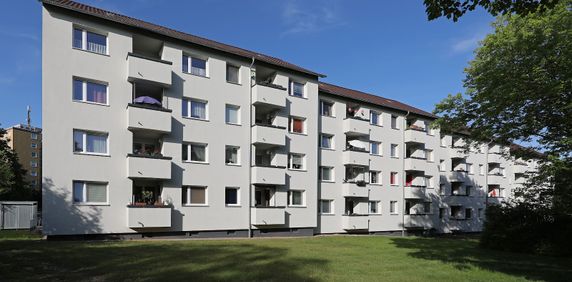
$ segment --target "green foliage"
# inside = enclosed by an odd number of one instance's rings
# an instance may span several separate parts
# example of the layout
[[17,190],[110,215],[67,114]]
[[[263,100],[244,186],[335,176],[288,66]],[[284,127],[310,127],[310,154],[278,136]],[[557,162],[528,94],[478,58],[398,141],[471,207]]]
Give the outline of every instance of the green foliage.
[[455,21],[456,21],[468,11],[472,11],[478,7],[482,7],[491,14],[495,16],[500,15],[514,14],[526,15],[540,10],[541,11],[552,8],[561,1],[559,0],[462,0],[424,0],[429,21],[444,16]]
[[0,127],[0,200],[39,200],[39,192],[33,190],[24,178],[26,172],[22,167],[18,160],[17,154],[8,146],[8,141],[4,138],[6,134],[6,130]]

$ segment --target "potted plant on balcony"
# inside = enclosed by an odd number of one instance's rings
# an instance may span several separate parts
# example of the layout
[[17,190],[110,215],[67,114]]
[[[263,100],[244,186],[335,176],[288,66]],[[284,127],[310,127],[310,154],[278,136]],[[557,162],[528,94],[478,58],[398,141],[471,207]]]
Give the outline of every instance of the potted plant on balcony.
[[148,205],[153,205],[155,202],[152,191],[144,190],[146,191],[142,191],[142,197],[144,202]]

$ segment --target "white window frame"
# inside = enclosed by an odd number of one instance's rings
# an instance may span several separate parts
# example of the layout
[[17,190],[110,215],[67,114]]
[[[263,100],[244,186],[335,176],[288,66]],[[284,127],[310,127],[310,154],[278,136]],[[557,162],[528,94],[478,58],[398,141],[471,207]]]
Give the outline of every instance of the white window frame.
[[[104,55],[109,55],[109,38],[108,34],[103,32],[95,31],[92,29],[86,28],[81,26],[73,25],[72,28],[72,49],[80,50],[95,54]],[[106,38],[105,53],[101,53],[89,50],[87,47],[87,32],[103,36]],[[73,39],[73,35],[75,31],[75,29],[81,30],[82,32],[82,48],[74,47]]]
[[[399,208],[398,201],[390,201],[390,214],[393,215],[398,215],[399,213]],[[392,210],[393,208],[393,212]]]
[[[382,180],[382,171],[378,171],[370,170],[370,184],[375,185],[382,185],[383,181]],[[373,175],[377,175],[377,182],[374,182],[372,181],[372,177]]]
[[[225,164],[231,166],[241,166],[241,151],[240,146],[230,145],[225,145]],[[226,152],[227,148],[233,148],[237,149],[237,163],[227,163],[226,160]]]
[[445,168],[446,163],[444,159],[440,159],[439,162],[439,167],[438,165],[439,171],[440,172],[445,172],[446,170],[446,166]]
[[[289,86],[290,91],[289,95],[293,97],[302,98],[306,98],[306,94],[307,90],[306,87],[306,83],[304,83],[290,79],[289,84],[290,88]],[[294,95],[294,86],[295,84],[299,84],[302,85],[302,96],[298,96]]]
[[[370,141],[370,146],[369,150],[371,155],[379,156],[383,156],[383,151],[382,142],[372,141]],[[374,153],[374,149],[373,151],[374,145],[378,146],[377,147],[377,153]]]
[[[109,151],[110,142],[109,133],[96,131],[77,129],[73,129],[72,132],[72,149],[74,154],[88,155],[105,156],[110,156],[110,149]],[[88,134],[99,135],[105,135],[106,137],[106,153],[91,152],[87,152],[86,150],[87,146],[87,135],[90,135]],[[75,147],[73,143],[74,141],[75,133],[76,131],[82,133],[82,151],[75,151]]]
[[479,164],[479,175],[485,175],[485,168],[483,164]]
[[36,133],[31,133],[30,138],[33,140],[37,140],[38,138],[38,134]]
[[[325,149],[334,150],[335,148],[334,139],[334,135],[330,134],[321,133],[320,136],[320,145],[319,143],[320,148]],[[322,142],[324,138],[330,138],[330,147],[323,147],[323,142]]]
[[[306,135],[307,133],[307,129],[306,118],[299,117],[295,116],[289,116],[289,133],[295,134],[299,134]],[[295,118],[297,120],[301,120],[302,122],[302,132],[293,132],[294,128],[293,126]]]
[[[334,169],[334,167],[328,166],[320,166],[320,181],[325,182],[335,182]],[[324,169],[329,169],[330,171],[330,179],[324,179]]]
[[[382,113],[377,111],[370,110],[370,124],[378,126],[383,126],[382,115]],[[376,115],[377,115],[377,123],[374,123],[373,120],[373,116]]]
[[[241,187],[232,186],[228,186],[226,187],[225,188],[225,206],[230,207],[236,207],[241,206],[240,188]],[[226,190],[229,189],[236,190],[237,196],[237,202],[234,204],[227,204],[226,201]]]
[[[237,65],[233,64],[227,62],[225,69],[226,70],[225,77],[226,82],[229,83],[234,84],[241,85],[241,67]],[[237,69],[237,82],[233,82],[228,80],[228,72],[229,66]]]
[[[381,213],[381,208],[380,201],[368,201],[368,214],[378,215],[383,213]],[[371,209],[372,206],[375,206],[376,210],[376,212],[372,212]]]
[[434,160],[434,150],[430,149],[426,149],[425,153],[426,157],[426,160],[429,162],[433,162]]
[[[320,101],[320,115],[326,117],[335,117],[334,108],[335,103],[331,101],[321,100]],[[330,115],[324,115],[323,111],[324,107],[325,103],[326,104],[330,105]]]
[[[288,158],[288,169],[290,170],[305,171],[306,169],[306,156],[305,154],[295,153],[289,153]],[[298,168],[293,168],[293,161],[292,161],[294,156],[300,156],[302,159],[302,168],[296,169]]]
[[[226,124],[235,125],[241,125],[241,107],[237,105],[230,104],[226,104],[225,107],[225,122]],[[236,109],[237,121],[236,123],[230,122],[228,120],[228,110],[226,110],[230,108]]]
[[[186,190],[186,197],[185,202],[181,205],[184,206],[208,206],[209,201],[208,192],[208,188],[207,186],[193,185],[185,185],[181,188]],[[191,189],[193,188],[197,188],[204,189],[205,191],[205,202],[203,203],[191,203]]]
[[31,144],[31,148],[36,149],[38,147],[37,144],[37,143],[32,142]]
[[[210,77],[209,72],[209,58],[195,55],[187,54],[183,53],[183,60],[185,56],[186,58],[187,56],[187,69],[182,69],[183,74],[184,73],[189,74],[199,77]],[[192,59],[196,59],[205,61],[205,75],[195,74],[192,73]]]
[[[72,183],[72,203],[75,205],[109,205],[109,182],[91,181],[77,180],[73,180]],[[86,185],[90,183],[95,184],[105,185],[106,187],[106,201],[104,202],[86,202],[87,198],[87,192]],[[83,192],[82,197],[84,200],[84,202],[76,202],[74,193],[75,191],[74,183],[78,182],[76,183],[82,183],[82,194]]]
[[426,178],[426,184],[427,188],[432,188],[436,187],[434,185],[434,177],[432,176],[427,175],[425,176]]
[[[183,101],[187,103],[187,116],[183,115],[184,118],[205,121],[209,121],[209,102],[205,100],[192,98],[183,98]],[[193,101],[195,103],[204,103],[205,105],[205,118],[195,117],[192,116],[192,105]]]
[[[209,162],[209,147],[207,143],[192,142],[188,142],[183,144],[187,145],[187,154],[188,152],[187,160],[184,162],[203,164],[208,164]],[[195,146],[204,146],[205,148],[205,161],[197,161],[191,160],[192,155],[191,150],[192,152],[192,148],[193,144]]]
[[[400,128],[399,120],[399,116],[393,115],[391,115],[390,124],[391,122],[390,126],[391,124],[391,129],[399,130]],[[395,125],[394,127],[393,121],[395,117]]]
[[[90,104],[96,105],[109,106],[109,85],[107,82],[90,79],[85,78],[81,77],[73,76],[72,79],[72,101],[74,102]],[[106,90],[106,103],[101,103],[90,101],[87,100],[87,84],[88,82],[93,84],[97,84],[105,86]],[[82,99],[80,100],[75,99],[73,91],[74,89],[74,83],[76,80],[82,82]]]
[[[319,214],[322,215],[334,215],[334,201],[329,199],[320,199],[319,202]],[[330,212],[324,212],[322,209],[322,202],[327,202],[329,207]]]
[[[305,190],[291,189],[288,192],[288,206],[291,207],[306,207],[306,199]],[[301,199],[302,203],[300,204],[293,204],[293,200],[292,202],[293,197],[293,193],[301,193]]]
[[[399,172],[395,172],[394,171],[390,172],[390,181],[389,179],[390,186],[399,186],[400,180],[399,176]],[[391,183],[391,179],[392,179],[391,175],[392,175],[395,174],[395,183]]]
[[466,163],[466,166],[468,167],[466,167],[468,174],[474,174],[474,167],[472,163]]
[[32,153],[31,151],[31,157],[34,158],[38,158],[38,153],[33,151]]
[[399,158],[399,145],[397,144],[390,144],[390,157],[393,158]]

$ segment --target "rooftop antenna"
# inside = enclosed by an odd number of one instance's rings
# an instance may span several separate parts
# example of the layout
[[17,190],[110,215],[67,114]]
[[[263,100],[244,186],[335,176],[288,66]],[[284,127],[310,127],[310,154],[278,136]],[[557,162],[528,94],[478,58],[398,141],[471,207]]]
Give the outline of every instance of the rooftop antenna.
[[27,124],[28,128],[31,128],[31,108],[28,104],[27,109]]

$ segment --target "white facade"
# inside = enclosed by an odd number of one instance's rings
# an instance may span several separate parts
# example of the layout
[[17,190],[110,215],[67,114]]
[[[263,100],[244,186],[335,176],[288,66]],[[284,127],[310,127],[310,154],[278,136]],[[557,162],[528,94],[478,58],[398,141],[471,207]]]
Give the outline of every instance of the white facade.
[[[357,232],[393,232],[434,229],[438,232],[480,231],[487,201],[494,203],[510,196],[512,188],[522,183],[521,175],[529,172],[528,164],[516,166],[499,157],[501,148],[492,147],[469,153],[458,152],[457,137],[441,136],[438,130],[428,130],[432,116],[411,114],[398,108],[366,103],[340,95],[319,92],[318,75],[270,63],[208,46],[191,43],[79,13],[68,7],[44,1],[42,46],[44,155],[43,222],[46,235],[173,233],[263,234],[274,231],[295,233],[304,230],[304,234]],[[161,102],[160,106],[142,100],[150,98]],[[377,125],[371,116],[379,113]],[[466,168],[470,162],[473,172]]]

